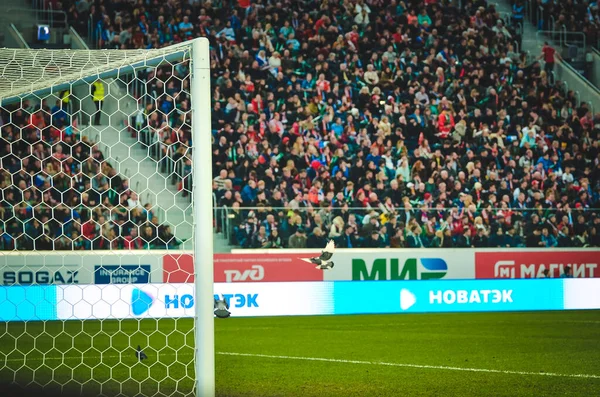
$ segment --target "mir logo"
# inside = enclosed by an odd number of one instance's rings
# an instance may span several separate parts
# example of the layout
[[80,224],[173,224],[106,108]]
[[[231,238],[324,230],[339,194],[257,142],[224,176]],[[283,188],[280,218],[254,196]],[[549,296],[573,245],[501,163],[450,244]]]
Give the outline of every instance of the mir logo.
[[[400,268],[400,260],[397,258],[388,259],[384,258],[374,259],[370,272],[364,259],[357,258],[352,260],[352,280],[356,281],[363,280],[403,280],[407,279],[412,280],[422,279],[423,280],[443,278],[446,274],[448,269],[447,263],[442,258],[408,258]],[[418,267],[418,261],[420,263],[425,272]]]
[[133,314],[137,316],[141,315],[148,311],[154,302],[154,297],[147,293],[135,287],[132,292],[132,298],[131,305]]

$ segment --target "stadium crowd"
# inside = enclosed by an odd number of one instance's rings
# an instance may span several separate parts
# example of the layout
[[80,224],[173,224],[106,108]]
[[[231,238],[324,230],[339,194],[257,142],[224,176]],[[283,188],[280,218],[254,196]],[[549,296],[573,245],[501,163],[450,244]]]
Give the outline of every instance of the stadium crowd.
[[[573,93],[548,80],[548,65],[516,51],[521,41],[517,31],[500,19],[494,7],[481,0],[456,2],[444,0],[404,1],[346,0],[203,2],[170,0],[166,2],[75,2],[63,1],[74,24],[91,14],[100,45],[105,48],[156,48],[202,36],[210,38],[213,97],[212,111],[214,192],[219,208],[226,205],[232,243],[254,248],[320,248],[331,238],[341,247],[541,247],[600,246],[599,186],[600,176],[599,137],[600,119],[592,114],[584,102],[578,107]],[[183,190],[189,189],[189,99],[186,63],[162,68],[149,77],[149,92],[169,91],[141,111],[144,134],[156,135],[185,166]]]
[[175,238],[168,225],[160,224],[149,204],[142,205],[137,194],[130,189],[128,180],[120,176],[96,145],[80,133],[76,119],[68,113],[69,94],[65,93],[51,108],[46,99],[40,103],[28,100],[21,103],[0,108],[0,250],[81,250],[175,248],[181,243]]

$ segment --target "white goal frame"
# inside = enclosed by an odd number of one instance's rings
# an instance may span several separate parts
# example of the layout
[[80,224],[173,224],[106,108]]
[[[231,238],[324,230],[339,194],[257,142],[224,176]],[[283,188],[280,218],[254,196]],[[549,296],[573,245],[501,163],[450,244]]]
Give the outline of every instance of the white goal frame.
[[[4,70],[0,73],[3,77],[0,81],[0,105],[5,105],[20,101],[31,95],[39,96],[59,93],[65,89],[82,84],[90,84],[97,79],[115,78],[135,71],[136,67],[157,65],[162,60],[177,60],[183,56],[181,49],[191,50],[191,78],[190,85],[192,120],[192,192],[195,308],[194,318],[195,348],[194,352],[195,380],[195,395],[200,396],[213,397],[215,392],[214,302],[213,287],[214,274],[213,254],[212,161],[211,101],[209,41],[206,37],[192,40],[157,50],[78,50],[80,54],[86,53],[88,59],[84,70],[75,69],[77,65],[69,65],[68,60],[64,64],[65,71],[51,72],[47,76],[45,71],[39,73],[38,79],[32,81],[26,74],[26,70],[35,71],[35,59],[38,55],[52,58],[52,51],[66,51],[64,50],[30,50],[0,49],[0,58],[9,58],[18,51],[29,51],[30,60],[26,58],[22,65],[22,69],[13,71]],[[120,51],[123,56],[114,62],[110,60],[110,54],[118,54]]]
[[[193,209],[195,294],[196,298],[195,309],[195,350],[196,394],[200,396],[214,397],[215,393],[214,308],[213,282],[214,278],[212,190],[212,149],[210,68],[209,41],[206,37],[193,40],[192,49],[191,106],[193,119],[192,126],[193,148],[192,157],[192,185]],[[201,151],[195,149],[202,147]]]

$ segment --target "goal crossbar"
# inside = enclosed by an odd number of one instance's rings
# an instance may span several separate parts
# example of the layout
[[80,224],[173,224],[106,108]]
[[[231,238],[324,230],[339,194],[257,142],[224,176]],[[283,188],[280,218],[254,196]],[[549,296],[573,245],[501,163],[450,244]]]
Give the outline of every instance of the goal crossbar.
[[184,58],[191,48],[191,42],[184,42],[160,49],[142,50],[82,50],[60,49],[62,50],[0,48],[0,103],[5,106],[19,101],[25,97],[32,95],[42,97],[61,92],[72,87],[85,83],[89,84],[98,79],[108,79],[134,73],[138,69],[155,66],[164,62],[175,62]]

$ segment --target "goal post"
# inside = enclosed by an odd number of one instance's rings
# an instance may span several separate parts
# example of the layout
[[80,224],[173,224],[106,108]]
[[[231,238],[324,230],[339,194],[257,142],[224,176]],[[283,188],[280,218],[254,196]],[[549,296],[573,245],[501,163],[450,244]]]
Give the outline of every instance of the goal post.
[[[11,341],[0,348],[0,383],[98,395],[180,395],[215,396],[213,255],[212,146],[209,40],[203,37],[160,49],[144,50],[44,50],[0,49],[0,339]],[[149,358],[141,368],[138,354],[129,351],[139,345]],[[192,272],[195,281],[184,275]]]
[[193,123],[193,144],[198,143],[195,147],[202,147],[206,146],[206,150],[193,150],[193,167],[196,171],[193,181],[193,198],[199,201],[193,205],[194,211],[194,221],[196,225],[194,237],[195,247],[195,289],[197,298],[195,315],[197,320],[195,337],[196,341],[195,353],[196,387],[198,396],[212,397],[215,393],[214,311],[213,282],[214,278],[213,247],[213,237],[212,228],[213,224],[212,179],[212,151],[210,70],[209,43],[208,39],[196,39],[193,44],[192,51],[192,69],[191,92],[193,117],[201,121]]

